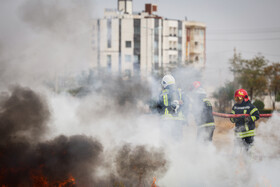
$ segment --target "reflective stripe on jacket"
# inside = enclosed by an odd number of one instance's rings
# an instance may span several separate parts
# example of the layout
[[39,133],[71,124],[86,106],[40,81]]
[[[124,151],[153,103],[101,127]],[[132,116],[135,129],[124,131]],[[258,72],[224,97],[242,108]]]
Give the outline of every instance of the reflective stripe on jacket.
[[172,101],[176,100],[180,101],[182,96],[181,91],[181,89],[165,89],[161,92],[159,100],[160,110],[160,114],[162,114],[162,119],[167,120],[185,120],[185,118],[182,112],[180,106],[179,108],[177,112],[178,113],[175,113],[171,106]]
[[245,118],[244,120],[238,120],[238,118],[230,118],[230,121],[234,123],[235,123],[235,135],[239,138],[244,138],[254,136],[256,135],[255,126],[255,121],[259,119],[259,112],[257,108],[249,101],[245,102],[244,100],[241,104],[235,104],[232,109],[232,114],[248,114],[250,115],[250,119],[249,122],[245,122]]

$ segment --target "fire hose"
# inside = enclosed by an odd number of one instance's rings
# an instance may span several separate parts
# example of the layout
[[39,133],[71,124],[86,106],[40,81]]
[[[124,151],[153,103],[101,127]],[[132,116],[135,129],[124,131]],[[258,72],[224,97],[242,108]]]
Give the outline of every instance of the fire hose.
[[[237,118],[243,116],[248,117],[246,116],[250,116],[250,114],[227,114],[215,112],[212,112],[214,116],[226,118]],[[260,114],[260,117],[263,118],[267,118],[272,117],[272,114]],[[280,113],[277,113],[278,116],[280,116]]]

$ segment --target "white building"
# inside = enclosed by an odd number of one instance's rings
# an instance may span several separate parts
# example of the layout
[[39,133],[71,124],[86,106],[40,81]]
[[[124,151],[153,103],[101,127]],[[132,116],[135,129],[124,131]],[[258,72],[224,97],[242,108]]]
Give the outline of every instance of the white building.
[[137,13],[133,13],[132,6],[132,0],[118,0],[118,10],[105,9],[104,18],[93,20],[93,45],[95,62],[94,67],[102,71],[108,71],[114,74],[127,75],[127,76],[138,75],[145,76],[152,73],[162,73],[178,66],[185,65],[193,65],[200,68],[204,67],[206,58],[205,55],[205,34],[206,28],[203,23],[193,22],[182,20],[172,20],[161,17],[155,14],[157,10],[157,5],[150,4],[146,4],[143,12]]

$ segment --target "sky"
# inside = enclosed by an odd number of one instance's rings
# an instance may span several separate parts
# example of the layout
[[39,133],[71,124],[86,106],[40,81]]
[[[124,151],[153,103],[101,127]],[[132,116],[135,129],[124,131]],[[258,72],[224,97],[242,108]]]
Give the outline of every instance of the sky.
[[[207,60],[206,64],[205,81],[210,85],[222,85],[225,81],[234,79],[228,69],[229,65],[229,60],[233,55],[234,48],[236,48],[237,53],[241,53],[244,58],[250,59],[260,53],[271,62],[280,62],[280,13],[279,9],[280,5],[280,1],[276,0],[233,0],[235,1],[224,0],[149,0],[144,1],[140,0],[133,0],[133,11],[137,12],[141,12],[144,8],[145,3],[153,3],[158,5],[158,10],[157,14],[166,18],[182,20],[186,18],[191,21],[196,21],[205,23],[207,28],[206,35],[206,56]],[[117,8],[117,0],[95,0],[95,11],[94,16],[99,17],[103,17],[104,8]]]

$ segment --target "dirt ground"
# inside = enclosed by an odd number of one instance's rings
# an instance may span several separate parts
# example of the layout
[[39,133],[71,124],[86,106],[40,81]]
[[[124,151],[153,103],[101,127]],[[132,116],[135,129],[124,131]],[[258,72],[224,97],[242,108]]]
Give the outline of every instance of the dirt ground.
[[[214,132],[213,140],[213,144],[217,147],[218,150],[222,150],[227,152],[232,150],[233,145],[234,135],[233,128],[234,130],[234,124],[230,122],[229,118],[223,118],[214,116],[216,117],[214,117],[216,128]],[[256,123],[256,127],[258,127],[259,123],[267,121],[268,120],[264,118],[260,118]]]

